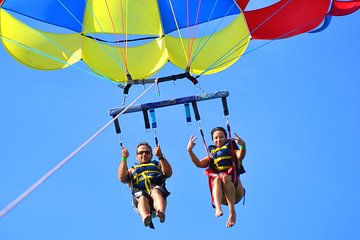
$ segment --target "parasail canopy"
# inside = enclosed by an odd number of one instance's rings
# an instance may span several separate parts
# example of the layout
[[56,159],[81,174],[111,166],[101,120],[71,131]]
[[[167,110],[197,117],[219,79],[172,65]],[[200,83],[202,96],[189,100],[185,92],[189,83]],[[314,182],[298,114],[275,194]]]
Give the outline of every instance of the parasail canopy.
[[319,31],[327,28],[331,16],[343,16],[357,11],[360,7],[360,0],[349,1],[329,0],[280,0],[267,6],[253,9],[249,8],[256,1],[248,0],[100,0],[0,0],[0,31],[2,43],[11,56],[20,62],[30,67],[42,70],[54,70],[70,67],[81,61],[97,76],[122,84],[131,83],[144,83],[169,62],[182,69],[183,73],[175,77],[162,78],[167,80],[185,77],[192,78],[207,74],[214,74],[230,67],[244,54],[250,40],[265,39],[270,40],[288,38],[302,33]]
[[[131,79],[142,79],[150,77],[160,70],[168,61],[180,68],[194,74],[212,74],[227,68],[240,58],[249,43],[250,37],[243,13],[233,0],[209,0],[205,1],[197,0],[188,1],[148,0],[87,0],[35,0],[31,1],[17,0],[6,0],[1,7],[0,17],[2,42],[9,53],[20,62],[30,67],[43,70],[51,70],[65,68],[77,62],[82,61],[95,73],[112,81],[126,83],[131,75]],[[36,24],[31,25],[27,22],[27,18],[33,19],[59,27],[68,31],[52,32],[37,28]]]

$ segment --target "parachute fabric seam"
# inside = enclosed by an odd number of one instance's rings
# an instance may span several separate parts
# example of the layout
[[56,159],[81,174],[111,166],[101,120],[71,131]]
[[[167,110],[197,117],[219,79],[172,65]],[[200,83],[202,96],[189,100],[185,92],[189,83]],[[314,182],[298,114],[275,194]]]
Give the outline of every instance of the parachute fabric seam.
[[[116,31],[113,19],[109,8],[107,0],[105,0],[105,3],[107,8],[108,14],[110,18],[112,24],[113,30],[117,40],[119,49],[124,63],[126,72],[128,72],[128,68],[127,64],[126,57],[127,41],[124,42],[124,51],[121,47],[119,42],[118,35],[116,32]],[[125,39],[127,40],[127,33],[125,33],[124,28],[125,30],[124,23],[124,18],[122,8],[122,1],[120,1],[121,3],[121,15],[122,21],[123,35],[125,35]]]
[[[83,28],[88,32],[92,39],[97,40],[95,41],[99,43],[99,45],[111,58],[112,60],[113,58],[123,70],[125,70],[125,66],[124,66],[116,53],[113,48],[111,48],[112,52],[112,54],[101,44],[98,42],[101,42],[95,37],[94,37],[82,23],[80,23]],[[86,8],[91,12],[94,17],[95,20],[100,29],[101,29],[102,33],[106,33],[105,32],[102,27],[97,18],[91,6],[88,5],[90,4],[86,4]],[[103,42],[110,43],[109,41],[105,41]],[[83,36],[90,37],[86,35],[85,35]],[[120,50],[121,52],[121,49]]]
[[[100,75],[96,75],[96,74],[92,72],[77,66],[76,65],[67,63],[67,62],[48,54],[39,50],[38,49],[27,46],[15,40],[0,35],[0,38],[8,42],[16,45],[33,52],[53,60],[73,68],[75,68],[81,71],[99,78],[99,77],[107,80],[111,82],[112,84],[113,82],[104,75],[103,75],[99,72],[98,72],[94,69],[93,68],[94,72],[98,73]],[[60,49],[66,52],[68,52],[67,50],[58,45],[49,38],[44,35],[41,35],[45,38],[50,42],[52,43]],[[82,59],[78,59],[76,56],[72,56],[75,58],[79,60],[79,61]]]
[[[188,44],[189,47],[188,52],[189,57],[188,62],[188,66],[190,66],[194,59],[191,57],[192,53],[193,45],[194,45],[194,41],[196,33],[197,25],[200,12],[200,8],[202,1],[200,0],[198,6],[194,28],[193,34],[191,38],[191,44],[190,41],[190,34],[188,34],[189,43]],[[189,30],[189,25],[190,25],[188,21],[188,32]],[[210,15],[211,16],[213,12],[213,9]],[[189,10],[188,12],[187,10],[187,16],[188,14]],[[199,42],[198,45],[196,46],[199,46]],[[210,18],[209,16],[208,20]],[[188,18],[189,20],[189,17]]]
[[[88,65],[89,68],[97,74],[93,74],[93,73],[86,70],[78,67],[73,64],[69,64],[66,62],[40,51],[34,48],[26,46],[20,43],[16,44],[19,46],[23,46],[32,51],[41,55],[49,58],[69,66],[70,67],[74,67],[86,73],[88,73],[94,76],[99,77],[98,75],[102,76],[100,77],[109,81],[112,82],[111,79],[110,79],[96,69]],[[67,53],[79,61],[83,59],[77,57],[76,55],[72,55],[69,51],[58,44],[48,37],[41,31],[37,31],[40,35],[50,42],[52,45],[61,50]],[[83,24],[79,22],[76,18],[66,6],[59,0],[58,1],[61,5],[78,23],[84,28]],[[110,57],[114,56],[108,51],[99,43],[100,46],[108,53]],[[116,62],[120,63],[119,65],[123,67],[120,60]],[[88,7],[88,4],[85,5]],[[113,54],[116,56],[116,53]],[[13,40],[13,42],[17,42],[15,41]]]

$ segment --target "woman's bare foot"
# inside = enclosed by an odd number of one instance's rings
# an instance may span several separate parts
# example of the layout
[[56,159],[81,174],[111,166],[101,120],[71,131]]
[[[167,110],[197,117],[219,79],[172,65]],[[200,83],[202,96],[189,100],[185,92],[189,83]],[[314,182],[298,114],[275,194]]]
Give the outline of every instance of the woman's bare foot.
[[215,214],[216,217],[219,217],[223,215],[223,213],[221,209],[216,209]]
[[235,225],[236,219],[236,213],[234,212],[235,213],[230,213],[229,216],[226,226],[227,227],[229,228]]

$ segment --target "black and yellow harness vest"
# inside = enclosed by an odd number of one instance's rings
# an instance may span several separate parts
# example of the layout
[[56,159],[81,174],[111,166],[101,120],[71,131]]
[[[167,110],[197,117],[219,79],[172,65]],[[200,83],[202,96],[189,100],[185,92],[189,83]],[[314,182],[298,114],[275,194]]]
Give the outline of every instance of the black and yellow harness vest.
[[136,170],[132,173],[131,179],[133,188],[138,188],[136,189],[144,190],[148,193],[150,193],[151,189],[156,185],[160,186],[163,185],[163,178],[162,173],[159,169],[158,167],[159,163],[156,161],[151,161],[150,163],[144,164],[139,164],[132,167]]
[[[229,140],[226,144],[221,147],[215,147],[214,145],[210,145],[208,148],[210,154],[210,158],[209,169],[210,170],[215,173],[226,172],[228,172],[230,168],[232,168],[234,164],[233,159],[232,160],[233,155],[230,142]],[[238,161],[236,161],[236,166],[237,174],[241,174],[245,172],[244,168],[240,165]],[[232,144],[234,150],[238,150],[239,148],[235,142],[233,140]]]

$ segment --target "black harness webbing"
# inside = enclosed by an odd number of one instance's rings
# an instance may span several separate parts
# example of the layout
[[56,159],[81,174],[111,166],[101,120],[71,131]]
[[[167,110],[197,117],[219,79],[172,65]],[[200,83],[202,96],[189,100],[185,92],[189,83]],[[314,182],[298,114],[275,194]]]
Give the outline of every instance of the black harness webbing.
[[201,125],[201,121],[199,111],[197,105],[196,101],[192,102],[192,106],[194,111],[195,118],[198,124],[199,130],[202,138],[203,144],[206,150],[208,157],[209,155],[209,151],[208,153],[207,145],[205,139],[205,138]]

